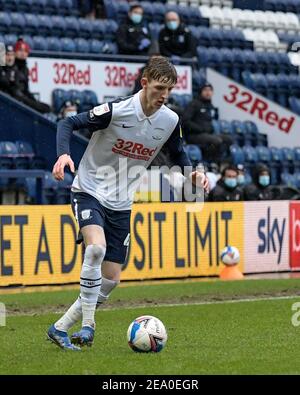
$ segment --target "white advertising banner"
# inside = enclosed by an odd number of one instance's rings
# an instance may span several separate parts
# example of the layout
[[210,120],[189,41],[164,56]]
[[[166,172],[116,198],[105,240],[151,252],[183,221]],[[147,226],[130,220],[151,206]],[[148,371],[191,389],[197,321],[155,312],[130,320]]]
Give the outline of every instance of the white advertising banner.
[[[61,89],[68,90],[72,89],[81,90],[94,90],[100,103],[113,98],[130,94],[134,86],[134,82],[139,70],[144,65],[140,63],[129,63],[96,61],[48,58],[33,58],[28,58],[28,65],[30,72],[30,91],[38,95],[41,101],[51,104],[51,97],[53,89]],[[192,94],[192,74],[190,66],[176,66],[178,74],[178,82],[172,93],[178,94]]]
[[250,120],[256,124],[260,132],[268,135],[269,146],[282,147],[294,147],[300,145],[300,117],[288,110],[260,95],[240,84],[220,74],[213,70],[207,69],[207,79],[214,87],[214,96],[213,101],[215,106],[219,108],[220,119],[229,120],[239,120],[243,121]]
[[258,202],[246,202],[244,209],[244,217],[245,221],[244,228],[244,273],[254,273],[273,272],[290,271],[289,258],[289,201],[268,201]]

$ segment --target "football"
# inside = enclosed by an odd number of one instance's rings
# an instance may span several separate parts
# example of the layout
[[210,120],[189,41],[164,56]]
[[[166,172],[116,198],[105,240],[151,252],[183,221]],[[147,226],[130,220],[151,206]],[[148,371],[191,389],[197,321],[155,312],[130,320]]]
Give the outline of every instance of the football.
[[165,347],[167,340],[167,334],[166,329],[163,323],[157,318],[149,315],[145,315],[137,318],[130,324],[127,332],[127,338],[129,346],[136,352],[160,352]]
[[226,246],[221,252],[220,256],[221,260],[224,264],[228,266],[232,266],[238,264],[240,259],[240,255],[239,251],[236,247],[232,246]]

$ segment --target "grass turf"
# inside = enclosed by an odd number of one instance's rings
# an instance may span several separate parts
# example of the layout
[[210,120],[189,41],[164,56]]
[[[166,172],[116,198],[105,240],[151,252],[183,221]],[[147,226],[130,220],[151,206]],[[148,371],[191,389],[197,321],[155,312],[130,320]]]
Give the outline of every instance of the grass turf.
[[[299,329],[291,324],[292,311],[291,306],[298,298],[275,300],[211,304],[207,305],[159,306],[154,303],[206,300],[240,298],[252,296],[293,295],[299,292],[300,281],[296,279],[288,280],[256,280],[237,282],[199,282],[134,286],[118,289],[112,298],[111,305],[117,304],[119,299],[128,302],[129,309],[119,308],[115,310],[101,311],[97,313],[97,332],[94,345],[91,349],[84,349],[81,353],[65,352],[45,340],[45,332],[48,327],[60,315],[47,312],[40,314],[44,306],[63,306],[72,302],[78,292],[70,291],[6,295],[0,295],[0,301],[5,303],[8,310],[30,311],[30,315],[8,315],[6,327],[0,327],[0,374],[299,374],[298,352],[300,344]],[[166,348],[160,354],[136,354],[127,346],[126,335],[128,326],[133,319],[142,314],[151,314],[161,319],[167,327],[169,338]],[[135,307],[135,303],[146,303],[148,307]]]

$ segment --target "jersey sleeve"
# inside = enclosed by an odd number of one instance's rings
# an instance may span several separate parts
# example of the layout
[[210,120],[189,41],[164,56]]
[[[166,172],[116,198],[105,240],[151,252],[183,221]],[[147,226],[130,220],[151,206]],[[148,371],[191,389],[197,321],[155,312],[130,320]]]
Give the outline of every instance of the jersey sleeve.
[[183,145],[183,139],[181,126],[179,120],[174,130],[169,138],[165,144],[165,145],[168,149],[169,150],[171,159],[174,163],[176,165],[180,166],[183,172],[185,166],[192,166],[192,164],[189,158],[188,157]]
[[105,103],[96,107],[87,112],[84,112],[74,116],[59,121],[57,129],[57,155],[70,154],[70,141],[73,131],[81,129],[87,129],[92,132],[105,129],[108,127],[112,119],[112,103]]

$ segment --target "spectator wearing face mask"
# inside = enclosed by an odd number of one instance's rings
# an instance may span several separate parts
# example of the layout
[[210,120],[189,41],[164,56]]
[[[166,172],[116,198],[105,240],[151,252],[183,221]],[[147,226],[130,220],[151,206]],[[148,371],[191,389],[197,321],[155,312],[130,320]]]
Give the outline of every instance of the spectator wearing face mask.
[[213,120],[218,120],[218,109],[212,104],[214,90],[212,85],[206,81],[199,88],[199,95],[194,98],[186,107],[182,118],[183,127],[187,143],[199,145],[204,155],[205,160],[210,161],[215,161],[220,162],[229,156],[229,147],[233,142],[231,137],[224,133],[216,134],[214,133]]
[[278,188],[272,185],[271,184],[271,180],[269,168],[263,164],[258,164],[254,171],[253,178],[253,182],[245,187],[244,190],[245,200],[249,201],[268,200],[275,200],[279,199]]
[[116,37],[119,50],[119,53],[123,54],[136,55],[147,55],[149,51],[151,44],[151,38],[150,33],[147,27],[143,22],[143,9],[140,4],[132,4],[129,11],[127,21],[120,26],[116,34]]
[[79,103],[75,102],[76,101],[67,100],[63,105],[60,111],[58,118],[61,119],[65,119],[65,118],[77,115],[78,111],[78,107]]
[[210,201],[216,202],[227,201],[240,201],[244,200],[244,196],[243,191],[238,185],[237,179],[238,175],[238,171],[236,167],[231,165],[227,165],[223,170],[221,179],[217,183],[214,189],[210,193]]
[[159,36],[159,47],[161,55],[168,57],[171,57],[173,63],[179,63],[181,57],[188,58],[192,58],[196,56],[196,41],[190,30],[185,26],[181,22],[179,15],[173,11],[169,11],[165,16],[165,27],[160,31]]
[[[74,101],[70,100],[66,100],[62,106],[58,115],[58,120],[64,119],[69,117],[76,116],[78,113],[80,102],[77,100]],[[80,135],[89,139],[91,139],[90,138],[92,134],[88,129],[80,129],[77,131],[81,134]]]

